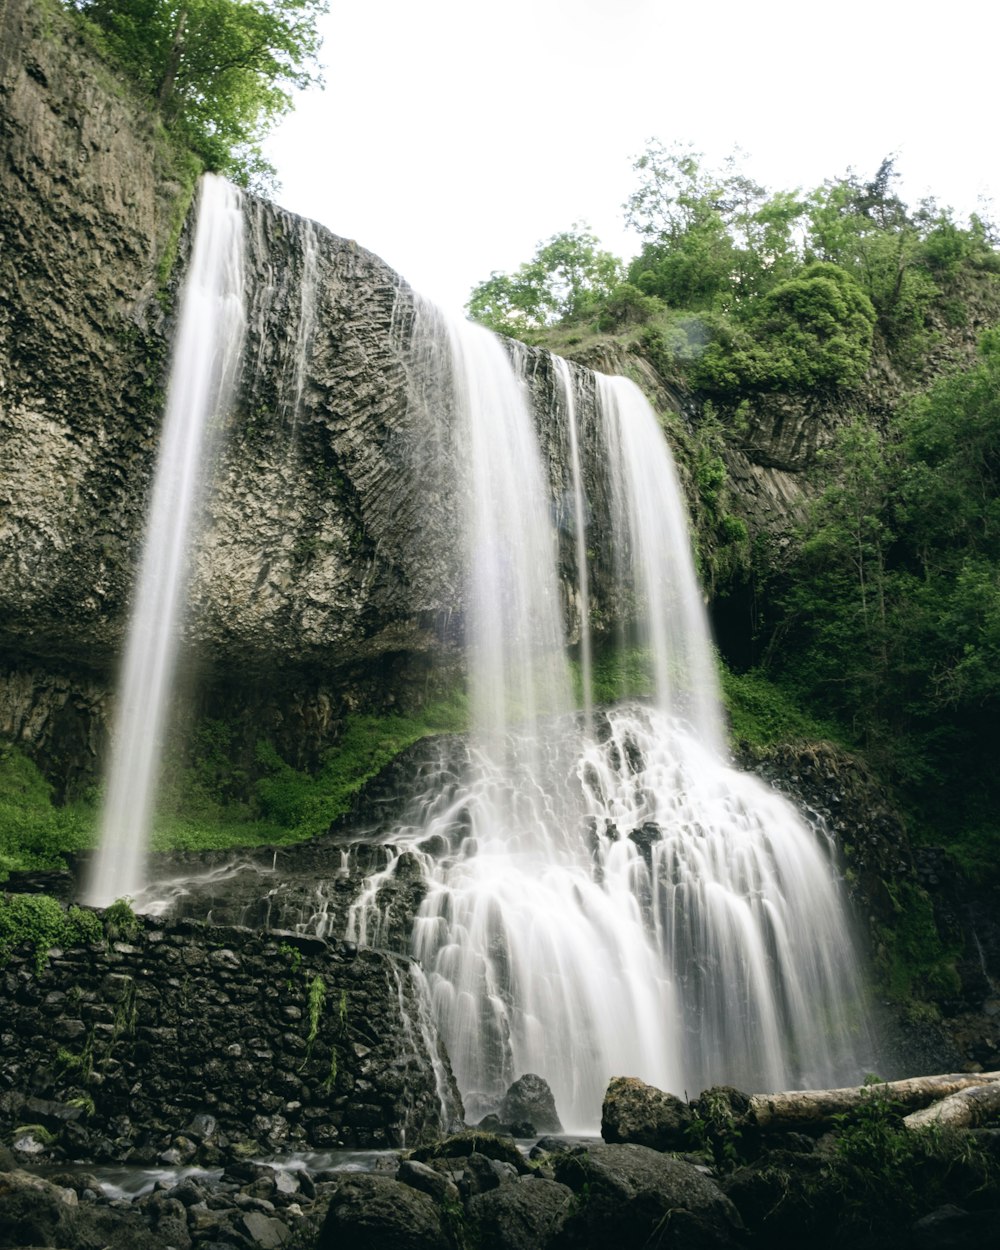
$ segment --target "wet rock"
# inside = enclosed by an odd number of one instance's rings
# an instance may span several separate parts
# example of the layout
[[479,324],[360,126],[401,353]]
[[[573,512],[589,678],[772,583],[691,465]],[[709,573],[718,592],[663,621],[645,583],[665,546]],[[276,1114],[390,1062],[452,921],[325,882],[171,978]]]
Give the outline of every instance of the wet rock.
[[525,1179],[472,1197],[468,1204],[469,1217],[477,1229],[481,1250],[541,1250],[554,1242],[576,1205],[575,1194],[568,1187],[551,1180],[532,1178]]
[[192,1243],[188,1230],[187,1209],[182,1202],[168,1194],[153,1193],[150,1197],[145,1209],[148,1215],[151,1227],[162,1240],[162,1244],[174,1246],[178,1250],[188,1250]]
[[739,1211],[744,1223],[753,1236],[770,1245],[803,1244],[816,1238],[836,1221],[843,1197],[826,1182],[824,1159],[818,1155],[776,1149],[725,1177],[720,1186]]
[[618,1250],[639,1250],[652,1244],[686,1250],[698,1247],[734,1247],[741,1244],[743,1225],[737,1210],[719,1187],[692,1165],[644,1146],[615,1144],[596,1147],[587,1152],[559,1156],[554,1167],[556,1180],[572,1189],[579,1199],[579,1209],[567,1219],[559,1244],[573,1250],[596,1250],[613,1245]]
[[421,1162],[428,1162],[434,1159],[454,1159],[478,1154],[497,1161],[510,1164],[517,1173],[527,1173],[531,1169],[512,1139],[473,1130],[467,1130],[449,1136],[428,1146],[415,1150],[411,1157]]
[[372,1174],[349,1176],[340,1180],[331,1193],[328,1210],[319,1234],[316,1250],[343,1250],[347,1247],[362,1247],[366,1250],[451,1250],[451,1244],[443,1229],[438,1207],[428,1195],[386,1176]]
[[77,1231],[77,1194],[71,1189],[58,1186],[21,1170],[0,1173],[0,1249],[11,1250],[28,1246],[65,1246],[74,1243]]
[[660,1151],[685,1149],[689,1144],[688,1131],[693,1119],[692,1109],[687,1103],[673,1095],[646,1084],[637,1078],[615,1076],[608,1085],[602,1108],[602,1137],[606,1143],[630,1143],[646,1146]]
[[239,1217],[237,1227],[241,1229],[255,1246],[259,1246],[263,1250],[278,1250],[291,1236],[289,1228],[279,1220],[259,1212],[249,1212]]
[[995,1243],[1000,1227],[1000,1210],[982,1210],[971,1212],[954,1205],[948,1204],[937,1209],[914,1223],[911,1230],[913,1250],[981,1250]]
[[460,1197],[458,1188],[452,1180],[442,1173],[424,1163],[414,1160],[404,1160],[400,1164],[395,1178],[400,1182],[426,1193],[437,1202],[449,1202],[457,1205]]
[[521,1076],[508,1088],[500,1107],[499,1114],[501,1121],[512,1126],[520,1122],[526,1122],[539,1133],[562,1133],[562,1125],[557,1112],[553,1095],[547,1081],[535,1074],[529,1073]]

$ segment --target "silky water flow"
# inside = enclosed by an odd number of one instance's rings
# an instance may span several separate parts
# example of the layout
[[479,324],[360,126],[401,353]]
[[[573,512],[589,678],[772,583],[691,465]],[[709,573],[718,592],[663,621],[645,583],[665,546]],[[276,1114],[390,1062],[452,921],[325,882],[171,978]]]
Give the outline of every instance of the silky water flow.
[[[386,867],[368,877],[349,914],[347,937],[377,946],[387,930],[383,890],[403,862],[422,877],[423,897],[409,946],[428,1012],[445,1042],[471,1122],[497,1108],[510,1081],[530,1071],[548,1080],[567,1131],[594,1132],[609,1077],[630,1074],[679,1094],[726,1082],[751,1091],[855,1081],[868,1054],[863,1002],[832,843],[770,788],[727,764],[714,660],[676,473],[658,420],[638,388],[524,349],[417,301],[405,353],[419,454],[448,460],[441,473],[424,463],[419,479],[449,484],[464,570],[462,600],[471,718],[469,738],[443,757],[387,846]],[[211,417],[224,410],[244,337],[242,218],[238,193],[216,178],[203,180],[190,270],[185,280],[162,445],[123,673],[102,840],[89,898],[98,904],[138,893],[188,576],[188,553]],[[597,706],[593,697],[591,609],[600,597],[604,620],[631,617],[629,644],[648,658],[652,698]],[[295,386],[288,414],[294,427],[301,407],[304,345],[312,331],[316,263],[312,234],[307,241]],[[543,358],[553,379],[548,460],[541,453],[528,376]],[[561,479],[574,533],[561,553],[555,521],[553,456],[569,466]],[[577,712],[567,654],[565,617],[574,604],[584,713]]]
[[182,627],[185,618],[192,530],[197,520],[215,417],[225,411],[242,349],[245,321],[242,203],[239,191],[218,176],[206,175],[201,180],[192,254],[182,291],[161,440],[118,688],[99,844],[87,891],[88,902],[102,907],[120,898],[136,899],[144,890],[149,838]]
[[[727,764],[714,660],[677,478],[662,430],[641,391],[626,379],[598,377],[590,395],[593,454],[599,458],[617,598],[634,605],[639,642],[650,660],[654,698],[605,707],[582,716],[571,710],[554,531],[543,462],[528,403],[523,348],[424,308],[414,332],[435,339],[437,352],[416,351],[410,359],[440,368],[444,341],[455,452],[465,476],[467,594],[465,628],[473,722],[466,760],[457,777],[452,759],[414,804],[409,822],[395,834],[387,867],[370,878],[351,912],[348,936],[377,943],[381,929],[380,890],[405,855],[419,864],[427,891],[413,927],[411,953],[419,963],[471,1122],[496,1109],[509,1082],[529,1071],[549,1081],[565,1129],[596,1132],[606,1084],[612,1075],[632,1075],[680,1095],[722,1082],[757,1091],[858,1080],[867,1044],[862,995],[832,842],[767,785]],[[555,362],[573,467],[577,601],[587,606],[580,436],[574,374]]]

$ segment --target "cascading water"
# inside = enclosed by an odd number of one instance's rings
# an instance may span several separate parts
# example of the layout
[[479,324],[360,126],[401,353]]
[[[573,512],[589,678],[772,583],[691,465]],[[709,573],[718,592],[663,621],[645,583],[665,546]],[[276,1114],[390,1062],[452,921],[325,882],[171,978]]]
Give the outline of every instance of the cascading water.
[[240,194],[221,178],[208,174],[202,179],[192,254],[181,297],[180,314],[168,388],[164,426],[119,688],[99,846],[88,887],[88,901],[101,907],[121,897],[136,897],[143,888],[148,839],[187,589],[191,532],[198,508],[214,416],[224,410],[240,356],[244,334],[243,219]]
[[[469,579],[467,642],[474,719],[467,762],[459,779],[447,768],[398,833],[388,867],[370,878],[352,913],[349,932],[364,941],[380,930],[380,891],[403,864],[418,865],[427,889],[411,937],[471,1120],[496,1108],[508,1083],[528,1071],[548,1079],[566,1129],[593,1132],[609,1077],[628,1073],[681,1094],[723,1081],[755,1090],[856,1079],[863,1023],[850,937],[829,845],[780,796],[724,763],[720,712],[707,625],[695,577],[679,488],[662,432],[640,391],[626,380],[599,378],[591,426],[601,447],[619,600],[632,605],[652,660],[656,696],[653,705],[626,704],[597,715],[594,734],[577,715],[558,715],[557,573],[538,447],[527,423],[518,373],[499,344],[472,326],[450,326],[455,431],[465,453]],[[576,412],[567,424],[577,440]]]

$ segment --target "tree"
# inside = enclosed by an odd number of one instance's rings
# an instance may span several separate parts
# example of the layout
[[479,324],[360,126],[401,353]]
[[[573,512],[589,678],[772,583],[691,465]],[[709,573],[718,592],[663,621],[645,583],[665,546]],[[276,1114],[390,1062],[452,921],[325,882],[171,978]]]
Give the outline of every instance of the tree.
[[73,7],[100,29],[109,51],[157,105],[166,126],[204,158],[207,166],[247,184],[266,185],[275,172],[262,157],[259,145],[269,129],[291,106],[290,89],[321,82],[315,63],[320,41],[316,22],[328,9],[328,0],[71,0]]
[[596,236],[583,223],[574,223],[571,230],[562,232],[539,244],[532,260],[523,264],[512,274],[494,273],[472,291],[467,308],[472,319],[498,332],[519,336],[561,319],[582,317],[596,310],[618,285],[621,277],[621,263],[611,253],[601,250]]
[[730,310],[790,276],[801,262],[795,232],[806,207],[795,192],[780,192],[769,197],[765,189],[738,169],[739,152],[727,158],[721,171],[705,168],[702,154],[678,145],[669,148],[654,139],[633,166],[640,176],[639,185],[624,206],[626,223],[645,238],[642,251],[630,267],[629,280],[646,293],[658,296],[673,307],[694,310]]
[[871,303],[848,273],[836,265],[818,262],[803,268],[799,275],[778,284],[758,300],[753,301],[728,336],[718,331],[695,368],[696,382],[710,390],[731,391],[775,390],[793,392],[817,388],[856,385],[863,377],[871,357],[875,315]]

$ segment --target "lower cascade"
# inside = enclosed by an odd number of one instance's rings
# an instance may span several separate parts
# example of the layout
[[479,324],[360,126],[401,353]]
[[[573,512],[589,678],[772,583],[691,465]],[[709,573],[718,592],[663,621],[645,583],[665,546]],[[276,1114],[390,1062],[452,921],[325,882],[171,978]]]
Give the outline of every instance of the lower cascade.
[[[349,911],[345,937],[366,946],[387,945],[386,886],[401,872],[419,877],[421,900],[408,941],[427,1049],[435,1025],[446,1047],[470,1122],[497,1110],[511,1081],[530,1072],[549,1082],[564,1129],[594,1132],[609,1078],[626,1074],[681,1095],[721,1082],[757,1091],[855,1081],[870,1053],[862,994],[832,842],[773,790],[727,763],[714,656],[688,535],[683,498],[662,429],[640,389],[499,338],[414,300],[394,324],[395,350],[406,373],[411,425],[421,453],[401,452],[398,472],[418,463],[431,491],[448,492],[463,592],[454,614],[465,648],[471,723],[468,738],[436,774],[428,771]],[[300,422],[311,336],[315,335],[316,243],[310,234],[294,349],[296,375],[286,414],[294,427]],[[243,333],[238,315],[214,349],[216,371],[200,382],[203,417],[217,404]],[[636,657],[648,670],[649,699],[637,699],[623,680],[613,701],[594,678],[616,627],[618,653],[603,670],[625,674]],[[183,306],[171,396],[186,367],[181,361],[198,312],[192,296]],[[215,277],[215,298],[229,308],[236,281]],[[538,412],[539,378],[548,378],[549,412]],[[174,535],[182,586],[186,532]],[[105,882],[94,887],[101,902],[121,891]],[[170,658],[156,666],[159,684],[169,683]],[[581,657],[575,698],[571,643]],[[146,548],[157,543],[154,515]]]
[[[565,1129],[594,1132],[609,1077],[627,1073],[679,1094],[723,1082],[754,1090],[823,1085],[854,1077],[865,1037],[858,975],[831,845],[765,784],[728,766],[721,752],[721,704],[676,476],[656,417],[637,387],[623,379],[597,377],[593,408],[608,479],[615,579],[636,606],[638,635],[651,662],[655,699],[651,705],[627,700],[595,717],[559,711],[564,649],[551,645],[552,613],[559,597],[556,551],[538,520],[546,508],[537,440],[530,440],[524,383],[499,342],[471,325],[451,325],[452,373],[474,485],[466,518],[471,595],[468,612],[469,684],[475,718],[467,762],[425,786],[384,870],[372,876],[350,914],[349,937],[378,944],[382,923],[379,892],[401,863],[418,863],[427,889],[412,932],[411,953],[425,971],[432,1004],[471,1122],[497,1109],[510,1082],[529,1071],[549,1081]],[[441,335],[440,319],[429,312],[416,333]],[[585,519],[577,507],[577,551]]]

